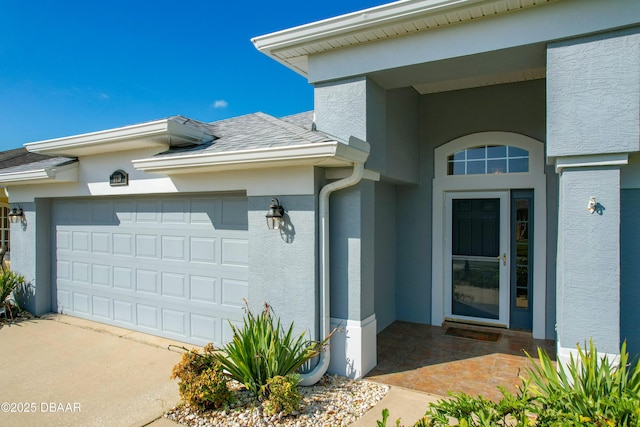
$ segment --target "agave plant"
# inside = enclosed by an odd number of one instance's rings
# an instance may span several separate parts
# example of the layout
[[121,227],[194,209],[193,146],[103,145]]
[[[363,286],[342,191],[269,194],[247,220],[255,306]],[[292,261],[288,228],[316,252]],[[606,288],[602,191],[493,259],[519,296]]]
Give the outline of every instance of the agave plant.
[[4,308],[11,316],[13,319],[13,314],[11,308],[14,307],[20,309],[14,295],[14,291],[18,289],[25,284],[25,277],[9,270],[4,270],[0,275],[0,308]]

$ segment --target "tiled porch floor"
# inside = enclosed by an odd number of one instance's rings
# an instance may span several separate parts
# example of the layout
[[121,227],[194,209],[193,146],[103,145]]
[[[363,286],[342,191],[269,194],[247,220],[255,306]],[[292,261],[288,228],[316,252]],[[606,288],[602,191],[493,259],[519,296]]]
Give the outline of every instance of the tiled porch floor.
[[[496,386],[500,385],[513,392],[520,383],[519,375],[525,373],[525,369],[530,363],[522,350],[537,358],[537,346],[544,349],[555,359],[555,342],[547,340],[534,340],[529,333],[490,328],[484,329],[503,333],[498,341],[494,342],[444,335],[447,328],[396,321],[378,335],[377,352],[378,365],[367,375],[367,379],[383,383],[445,396],[450,391],[465,392],[473,396],[480,395],[497,401],[502,396]],[[464,325],[452,324],[448,326],[465,328]]]

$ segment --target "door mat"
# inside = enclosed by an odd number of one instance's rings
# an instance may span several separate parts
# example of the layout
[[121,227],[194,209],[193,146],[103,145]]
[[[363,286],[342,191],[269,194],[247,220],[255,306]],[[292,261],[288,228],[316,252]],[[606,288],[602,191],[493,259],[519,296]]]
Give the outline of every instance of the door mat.
[[446,329],[445,335],[453,336],[461,338],[466,338],[484,341],[494,342],[498,342],[501,337],[501,333],[492,332],[478,331],[454,327],[450,327]]

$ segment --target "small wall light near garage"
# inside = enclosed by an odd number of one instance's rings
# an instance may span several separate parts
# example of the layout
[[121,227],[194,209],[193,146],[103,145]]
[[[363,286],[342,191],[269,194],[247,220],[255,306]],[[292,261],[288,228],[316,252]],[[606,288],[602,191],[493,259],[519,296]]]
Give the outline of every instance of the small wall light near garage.
[[13,207],[10,212],[8,216],[9,216],[9,221],[14,224],[18,223],[22,223],[24,220],[24,212],[22,208],[20,207]]
[[277,198],[273,198],[269,207],[269,209],[266,215],[266,219],[267,225],[270,230],[278,230],[281,228],[284,221],[284,209]]

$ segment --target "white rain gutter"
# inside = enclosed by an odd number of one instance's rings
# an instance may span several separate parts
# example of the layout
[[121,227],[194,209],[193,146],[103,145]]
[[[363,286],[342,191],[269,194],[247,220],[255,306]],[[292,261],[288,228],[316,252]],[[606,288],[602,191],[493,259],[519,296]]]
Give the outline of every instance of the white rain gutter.
[[[322,339],[330,333],[330,293],[329,234],[329,198],[332,192],[340,190],[358,184],[361,180],[364,174],[364,163],[354,163],[353,172],[349,177],[325,185],[321,190],[319,196],[320,244],[320,317],[321,321],[320,326],[320,339]],[[327,349],[320,354],[320,358],[315,368],[309,373],[301,374],[302,381],[299,383],[304,386],[310,386],[316,384],[328,369],[330,360],[330,349]]]

